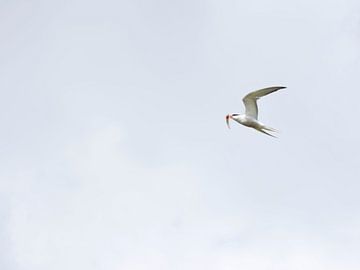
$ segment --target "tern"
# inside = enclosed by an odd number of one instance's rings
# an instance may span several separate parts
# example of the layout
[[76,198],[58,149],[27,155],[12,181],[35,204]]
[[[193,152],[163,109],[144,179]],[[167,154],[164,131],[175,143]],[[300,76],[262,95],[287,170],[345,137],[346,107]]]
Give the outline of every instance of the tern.
[[243,98],[243,102],[245,106],[245,114],[241,114],[235,113],[226,115],[226,122],[229,129],[230,127],[229,120],[231,119],[245,126],[250,127],[265,134],[273,137],[277,137],[267,132],[268,131],[272,132],[276,132],[276,130],[270,127],[266,126],[258,120],[258,111],[257,100],[264,96],[277,91],[287,87],[279,86],[275,86],[273,87],[269,87],[254,91],[249,93]]

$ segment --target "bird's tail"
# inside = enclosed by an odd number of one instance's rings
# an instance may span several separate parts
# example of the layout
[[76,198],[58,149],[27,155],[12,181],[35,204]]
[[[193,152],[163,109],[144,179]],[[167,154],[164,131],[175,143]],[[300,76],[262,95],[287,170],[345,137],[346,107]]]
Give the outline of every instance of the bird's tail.
[[259,131],[267,135],[272,137],[277,138],[277,137],[267,132],[263,129],[256,129]]
[[275,129],[270,127],[264,126],[262,126],[262,129],[273,132],[277,132],[279,131]]
[[255,129],[269,136],[271,136],[277,138],[277,137],[272,134],[266,131],[275,132],[276,132],[278,131],[273,128],[269,127],[268,127],[264,125],[261,125],[263,126],[259,126],[259,127]]

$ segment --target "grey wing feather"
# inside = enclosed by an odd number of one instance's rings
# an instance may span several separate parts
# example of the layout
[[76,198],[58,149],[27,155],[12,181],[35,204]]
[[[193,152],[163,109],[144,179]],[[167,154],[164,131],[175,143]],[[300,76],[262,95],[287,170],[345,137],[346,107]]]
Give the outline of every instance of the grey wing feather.
[[284,88],[286,88],[287,87],[279,86],[274,86],[276,87],[271,87],[265,88],[251,92],[248,94],[243,98],[243,102],[245,106],[246,109],[245,114],[256,119],[258,118],[258,112],[257,99],[274,92]]
[[246,115],[251,117],[255,119],[257,119],[258,115],[258,107],[256,101],[256,99],[250,98],[243,97],[243,102],[245,106],[245,113]]

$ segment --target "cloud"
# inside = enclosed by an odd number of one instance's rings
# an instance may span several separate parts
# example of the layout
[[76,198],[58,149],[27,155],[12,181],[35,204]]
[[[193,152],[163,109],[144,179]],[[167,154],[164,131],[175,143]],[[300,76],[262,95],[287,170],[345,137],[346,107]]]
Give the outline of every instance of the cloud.
[[[6,42],[1,43],[3,78],[0,89],[5,89],[0,108],[1,150],[0,269],[215,269],[358,269],[359,232],[358,159],[358,130],[349,115],[357,115],[358,47],[358,1],[315,3],[309,1],[241,2],[161,1],[111,1],[88,3],[81,0],[58,5],[53,3],[26,4],[15,1],[4,7],[0,30]],[[280,83],[289,88],[261,103],[261,120],[282,131],[279,140],[271,140],[239,126],[228,132],[224,123],[224,115],[241,109],[241,96],[248,90]]]
[[167,235],[182,229],[183,224],[196,222],[196,216],[202,208],[201,190],[197,176],[180,164],[159,168],[150,167],[128,159],[122,149],[120,128],[114,127],[104,127],[77,142],[69,144],[62,152],[56,153],[64,157],[56,162],[62,164],[68,171],[58,175],[60,165],[48,163],[47,168],[37,166],[28,173],[16,176],[11,180],[15,183],[12,188],[10,227],[10,233],[17,261],[21,268],[34,269],[77,269],[81,266],[93,269],[95,265],[113,262],[111,270],[133,252],[140,254],[142,250],[155,252],[159,246],[163,247]]
[[46,163],[46,168],[35,163],[28,165],[33,168],[12,176],[11,194],[7,220],[11,261],[16,263],[11,269],[139,269],[225,269],[229,270],[243,268],[252,270],[269,269],[332,269],[333,260],[328,261],[329,249],[322,245],[322,238],[311,239],[312,233],[306,234],[281,222],[273,220],[274,215],[269,219],[262,214],[263,210],[251,214],[239,205],[236,217],[232,211],[220,213],[214,208],[214,198],[208,194],[210,192],[204,181],[205,176],[189,169],[191,165],[184,163],[168,163],[164,165],[151,165],[130,157],[126,149],[126,133],[116,124],[105,125],[57,150],[55,154],[58,158]]

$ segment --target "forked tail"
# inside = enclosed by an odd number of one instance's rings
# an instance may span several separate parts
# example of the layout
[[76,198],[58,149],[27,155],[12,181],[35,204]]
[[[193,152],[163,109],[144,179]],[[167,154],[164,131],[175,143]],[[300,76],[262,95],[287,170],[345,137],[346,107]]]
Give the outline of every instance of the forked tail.
[[273,132],[277,132],[279,131],[275,129],[270,127],[264,126],[263,125],[262,129]]
[[277,138],[277,137],[265,131],[277,132],[278,131],[274,129],[269,127],[263,126],[262,127],[255,129],[269,136],[271,136],[275,138]]
[[277,138],[277,137],[269,133],[262,129],[259,129],[257,130],[267,135],[272,137]]

